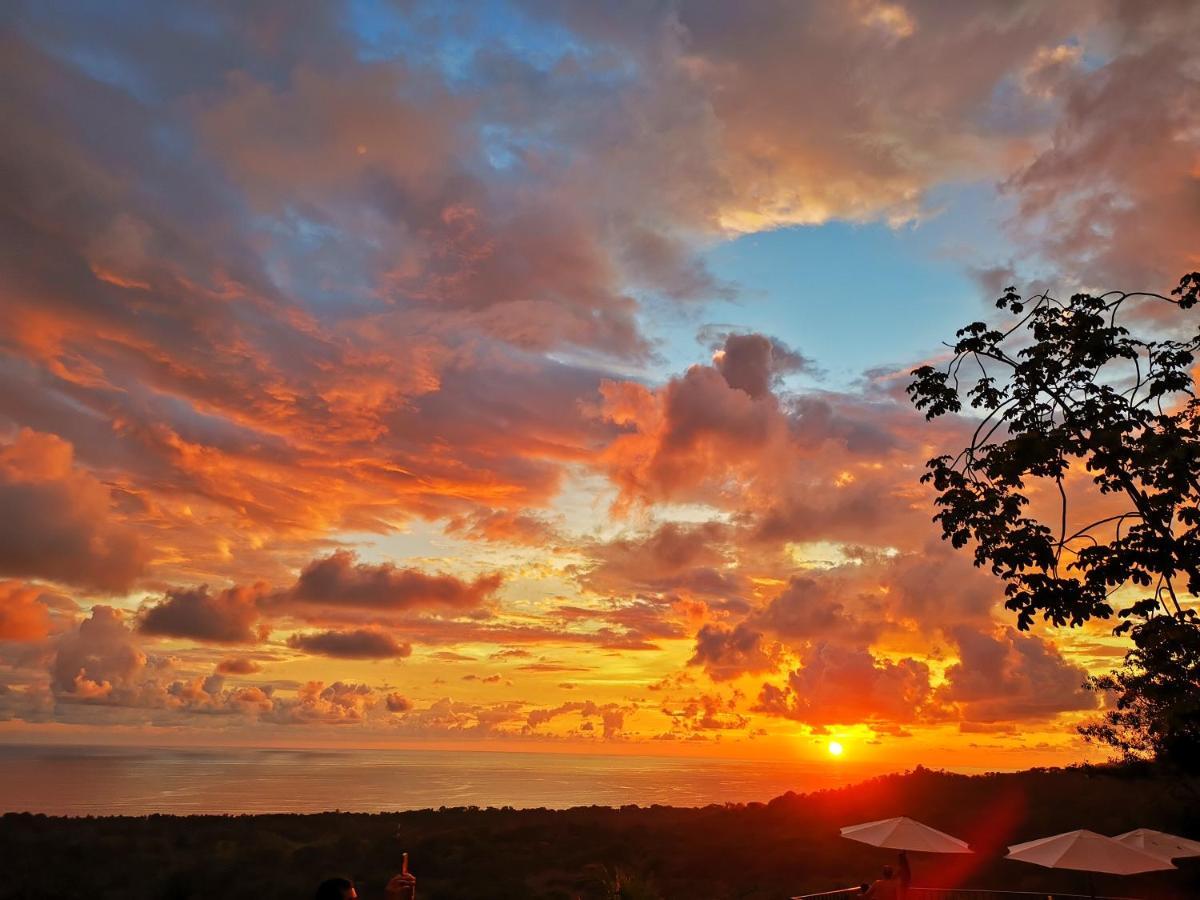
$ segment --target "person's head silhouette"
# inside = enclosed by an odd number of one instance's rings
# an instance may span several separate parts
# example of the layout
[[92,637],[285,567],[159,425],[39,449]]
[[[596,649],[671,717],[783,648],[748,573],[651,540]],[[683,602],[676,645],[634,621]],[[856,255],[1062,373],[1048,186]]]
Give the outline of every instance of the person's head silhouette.
[[313,900],[355,900],[357,896],[353,881],[344,877],[335,877],[324,880],[318,887]]

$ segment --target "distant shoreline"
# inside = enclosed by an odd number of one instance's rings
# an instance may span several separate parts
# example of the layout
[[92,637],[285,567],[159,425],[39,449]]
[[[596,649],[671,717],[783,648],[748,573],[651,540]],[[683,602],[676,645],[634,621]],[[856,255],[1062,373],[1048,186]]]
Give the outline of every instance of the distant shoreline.
[[[695,809],[709,804],[764,802],[787,792],[841,787],[885,774],[853,763],[822,766],[800,763],[784,766],[755,760],[695,759],[658,756],[532,753],[477,751],[230,748],[0,744],[0,811],[26,811],[58,816],[316,813],[332,809],[372,813],[460,806],[567,809],[577,807],[649,804]],[[985,774],[966,770],[954,774]]]
[[[357,754],[385,752],[419,752],[541,757],[558,757],[604,759],[650,759],[697,763],[709,762],[779,766],[784,765],[794,768],[856,770],[870,773],[867,777],[900,773],[908,769],[886,769],[847,759],[826,765],[800,760],[783,761],[770,757],[734,756],[623,751],[619,752],[603,752],[598,748],[588,748],[586,752],[556,747],[542,748],[532,744],[509,748],[497,747],[484,748],[456,746],[449,748],[433,745],[416,744],[348,747],[323,745],[305,746],[254,744],[86,743],[55,741],[6,740],[0,732],[0,753],[10,748],[48,749],[73,749],[81,751],[153,751],[187,753],[254,752],[279,752]],[[1040,768],[1062,768],[1103,764],[1079,761],[1051,767],[939,766],[935,770],[966,774],[1008,773]]]

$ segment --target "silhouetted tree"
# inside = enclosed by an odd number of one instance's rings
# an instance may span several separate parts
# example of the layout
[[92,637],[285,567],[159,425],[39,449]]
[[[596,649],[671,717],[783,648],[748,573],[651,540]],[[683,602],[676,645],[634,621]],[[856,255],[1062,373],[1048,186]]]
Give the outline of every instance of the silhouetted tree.
[[1200,770],[1200,628],[1196,627],[1193,612],[1182,617],[1162,615],[1152,617],[1133,630],[1134,648],[1127,654],[1123,668],[1106,675],[1088,680],[1091,688],[1117,696],[1116,708],[1105,713],[1101,720],[1083,725],[1079,730],[1086,738],[1115,748],[1129,758],[1155,758],[1169,761],[1192,771]]
[[[1091,682],[1091,687],[1117,693],[1117,707],[1100,722],[1083,728],[1084,735],[1126,752],[1200,767],[1200,621],[1180,596],[1200,594],[1200,401],[1195,396],[1192,369],[1200,343],[1200,330],[1187,340],[1133,336],[1120,320],[1133,300],[1142,307],[1138,322],[1147,332],[1178,330],[1178,323],[1155,314],[1158,309],[1188,310],[1200,299],[1200,272],[1184,276],[1170,297],[1152,293],[1075,294],[1065,303],[1044,292],[1024,300],[1010,286],[996,304],[1017,318],[1003,331],[977,321],[958,331],[949,362],[942,368],[926,365],[916,369],[908,393],[928,419],[962,411],[964,400],[978,413],[971,437],[961,452],[931,458],[923,481],[933,483],[943,536],[959,548],[973,543],[976,566],[987,567],[1005,582],[1006,606],[1016,614],[1018,627],[1026,630],[1038,616],[1060,627],[1118,615],[1117,633],[1129,633],[1134,643],[1121,670]],[[1039,517],[1031,513],[1031,497],[1054,497]],[[1076,522],[1071,510],[1081,506],[1096,516]]]

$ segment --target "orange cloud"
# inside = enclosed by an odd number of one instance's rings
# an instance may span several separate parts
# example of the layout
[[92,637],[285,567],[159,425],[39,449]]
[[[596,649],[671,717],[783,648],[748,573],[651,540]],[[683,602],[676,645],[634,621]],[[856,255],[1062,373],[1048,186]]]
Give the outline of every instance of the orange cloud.
[[230,657],[220,661],[216,668],[216,673],[223,675],[250,675],[261,671],[261,666],[253,660],[247,657]]
[[94,476],[75,465],[71,445],[59,437],[22,428],[13,441],[0,445],[0,504],[6,511],[0,522],[0,572],[21,577],[39,577],[58,582],[105,591],[126,590],[145,569],[148,554],[141,538],[135,532],[112,521],[113,499],[108,489]]
[[764,641],[764,635],[743,623],[733,628],[709,624],[702,626],[696,636],[696,649],[689,661],[689,665],[701,665],[713,681],[726,681],[748,674],[758,674],[775,671],[780,665],[778,657]]
[[603,739],[614,740],[621,738],[626,718],[631,709],[615,704],[598,704],[592,701],[569,702],[553,708],[531,710],[526,719],[526,725],[529,730],[533,730],[563,715],[578,714],[581,719],[580,731],[591,731],[593,727],[591,719],[598,719],[601,725]]
[[336,682],[327,686],[321,682],[309,682],[301,687],[294,698],[276,699],[268,715],[270,720],[281,724],[298,725],[351,725],[363,722],[380,701],[375,689],[363,684]]
[[[881,732],[928,726],[990,727],[1086,710],[1075,656],[1004,628],[993,581],[932,536],[920,465],[966,423],[923,424],[885,376],[844,391],[793,388],[823,377],[809,357],[767,334],[700,326],[701,363],[664,376],[657,328],[702,325],[711,300],[757,301],[707,270],[704,252],[727,236],[800,223],[922,221],[947,183],[1004,184],[1019,213],[1014,232],[1055,272],[1152,285],[1194,259],[1197,122],[1188,58],[1200,21],[1180,5],[1140,9],[1071,2],[1012,10],[926,3],[736,4],[704,1],[630,8],[566,1],[538,11],[580,49],[551,68],[500,45],[469,55],[454,74],[365,53],[336,5],[295,12],[214,13],[204,33],[167,28],[132,56],[118,23],[85,36],[131,80],[104,78],[60,49],[78,23],[53,36],[23,13],[0,54],[5,120],[18,123],[0,147],[6,197],[0,231],[11,252],[0,285],[5,321],[0,348],[0,573],[110,599],[73,622],[71,602],[18,579],[0,586],[0,654],[14,714],[95,723],[229,722],[361,726],[399,737],[630,736],[636,732],[692,739],[784,719],[815,727],[864,720]],[[522,692],[493,703],[429,697],[438,669],[462,657],[493,660]],[[407,688],[308,677],[339,659],[404,658],[415,645]],[[285,634],[295,681],[260,678],[255,659],[225,656],[230,646],[266,641],[271,629]],[[566,670],[593,699],[565,705],[540,678]],[[641,707],[641,685],[674,685],[664,703]],[[358,541],[396,560],[367,562],[345,546]],[[971,260],[999,278],[1004,260]],[[159,637],[188,643],[168,658]]]
[[49,610],[42,600],[43,592],[37,588],[22,582],[6,581],[0,583],[0,640],[15,641],[38,641],[48,636],[53,628]]
[[876,657],[866,650],[848,648],[833,644],[817,643],[805,654],[801,666],[790,673],[786,685],[781,687],[768,682],[763,686],[754,710],[767,714],[793,719],[815,725],[850,724],[875,721],[895,723],[914,723],[935,714],[929,667],[918,659],[906,658],[896,662]]

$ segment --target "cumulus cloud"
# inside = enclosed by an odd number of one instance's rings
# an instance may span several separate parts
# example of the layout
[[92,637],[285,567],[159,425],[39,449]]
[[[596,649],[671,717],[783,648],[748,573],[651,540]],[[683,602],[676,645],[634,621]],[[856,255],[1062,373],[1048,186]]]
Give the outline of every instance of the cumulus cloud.
[[831,643],[815,643],[803,654],[801,666],[789,674],[786,685],[764,683],[754,709],[759,712],[793,719],[816,726],[868,722],[878,729],[923,723],[957,721],[965,727],[1018,721],[1035,722],[1051,719],[1061,713],[1095,709],[1097,699],[1084,688],[1085,670],[1065,660],[1059,652],[1042,638],[1007,627],[981,630],[965,624],[950,629],[950,640],[958,647],[958,661],[947,667],[943,684],[932,687],[928,664],[913,658],[892,659],[873,655],[869,650]]
[[[644,96],[631,98],[638,110],[669,122],[657,132],[629,133],[618,159],[634,173],[626,176],[660,205],[669,205],[678,215],[732,231],[754,231],[790,224],[817,224],[831,219],[909,221],[924,213],[924,192],[946,178],[981,177],[1001,171],[1005,161],[1039,125],[1037,103],[1022,97],[1006,98],[1001,90],[1010,74],[1048,42],[1064,39],[1089,19],[1083,5],[1057,4],[1051,8],[947,10],[933,3],[764,3],[732,8],[715,0],[684,5],[650,4],[599,8],[587,3],[541,5],[542,10],[561,17],[584,39],[632,53],[645,80]],[[692,156],[664,187],[651,185],[640,159],[675,158],[686,146]]]
[[218,663],[215,670],[216,674],[225,675],[250,675],[261,671],[261,665],[251,658],[244,656],[240,657],[227,657]]
[[582,721],[581,730],[592,730],[591,719],[598,719],[602,729],[602,737],[606,740],[615,740],[622,737],[626,715],[632,710],[627,707],[614,703],[598,704],[592,701],[577,701],[563,704],[556,707],[531,710],[526,719],[526,728],[531,731],[563,715],[578,714]]
[[444,697],[422,708],[414,708],[399,718],[394,728],[397,734],[425,737],[438,736],[452,736],[456,738],[477,739],[509,735],[521,718],[520,711],[523,705],[515,700],[484,704],[456,701],[449,697]]
[[154,693],[158,685],[158,672],[166,668],[166,659],[148,657],[136,643],[120,612],[110,607],[101,605],[92,608],[90,616],[59,640],[51,669],[53,687],[59,696],[69,700],[110,702],[118,704],[135,704],[139,699]]
[[952,633],[958,648],[959,661],[946,669],[946,682],[938,691],[939,698],[959,705],[965,720],[975,722],[1029,721],[1044,720],[1064,712],[1096,709],[1097,697],[1084,688],[1086,673],[1082,668],[1065,660],[1059,651],[1043,638],[1007,627],[991,633],[958,627]]
[[788,718],[818,726],[879,721],[897,723],[912,723],[929,717],[932,697],[929,666],[918,660],[908,657],[897,661],[876,657],[867,650],[819,642],[804,654],[801,666],[789,674],[785,685],[764,684],[754,710],[770,715]]
[[76,465],[71,444],[55,436],[22,428],[13,441],[0,444],[0,504],[6,511],[0,519],[0,572],[20,577],[35,577],[103,591],[119,591],[129,588],[144,569],[149,555],[139,535],[114,521],[111,492],[91,474]]
[[385,704],[388,711],[394,713],[401,713],[409,711],[414,707],[411,701],[401,694],[397,692],[390,692],[385,698]]
[[618,424],[632,426],[634,430],[617,438],[607,451],[611,478],[619,487],[626,502],[650,502],[662,500],[689,500],[719,503],[722,494],[763,456],[764,447],[786,444],[786,423],[772,397],[755,398],[730,386],[714,367],[694,365],[683,377],[671,380],[660,392],[639,385],[607,383],[601,387],[604,417]]
[[358,562],[354,552],[338,551],[329,556],[315,560],[305,566],[293,587],[273,597],[273,602],[280,605],[305,604],[321,607],[347,607],[382,611],[426,609],[453,611],[471,611],[486,605],[503,581],[499,574],[486,575],[469,582],[450,575],[432,575],[417,569],[400,568],[390,563],[372,564]]
[[699,523],[665,522],[647,534],[624,535],[587,548],[594,565],[582,574],[581,582],[595,592],[624,592],[640,590],[663,592],[677,591],[689,594],[729,596],[747,590],[746,582],[729,565],[734,561],[727,546],[731,530],[720,522]]
[[57,627],[51,611],[75,606],[66,598],[58,596],[35,585],[17,581],[0,581],[0,641],[35,642],[48,637]]
[[772,599],[766,608],[753,619],[755,625],[786,641],[838,641],[859,645],[870,644],[877,638],[884,625],[882,605],[877,598],[867,597],[865,603],[860,601],[855,614],[850,613],[843,601],[854,588],[835,577],[793,576],[784,591]]
[[62,705],[54,714],[80,707],[122,708],[136,715],[237,715],[250,719],[269,718],[274,721],[357,721],[374,705],[373,692],[339,684],[326,688],[309,684],[294,697],[276,695],[273,684],[226,688],[225,672],[238,673],[248,668],[240,664],[220,666],[213,675],[181,675],[173,659],[147,653],[119,610],[97,605],[78,625],[58,638],[48,667],[53,700]]
[[289,647],[308,653],[343,659],[395,659],[409,657],[412,652],[411,644],[398,642],[393,636],[382,631],[369,629],[357,629],[349,631],[329,631],[291,635],[287,642]]
[[755,395],[732,385],[716,365],[696,365],[658,389],[630,382],[605,382],[598,414],[625,429],[607,448],[602,461],[619,492],[618,511],[665,502],[691,502],[739,513],[738,524],[763,543],[827,540],[882,544],[901,543],[912,533],[911,523],[929,520],[915,502],[922,494],[913,487],[912,469],[923,461],[911,435],[923,424],[912,411],[890,397],[827,393],[790,394],[756,384]]
[[788,653],[802,656],[818,645],[832,645],[853,650],[906,648],[936,655],[955,642],[955,635],[991,630],[1003,593],[986,573],[973,568],[970,558],[935,540],[917,550],[898,552],[849,547],[844,560],[812,567],[769,592],[767,601],[750,608],[711,606],[708,614],[727,617],[730,622],[707,622],[697,630],[695,651],[688,663],[703,667],[710,678],[719,682],[774,670]]
[[661,711],[672,719],[673,727],[689,733],[716,731],[734,731],[746,729],[750,722],[749,718],[738,711],[739,695],[724,698],[716,694],[702,694],[676,703],[664,703]]
[[1109,42],[1099,68],[1084,64],[1080,48],[1059,46],[1039,56],[1033,75],[1036,88],[1056,102],[1061,111],[1048,144],[1007,180],[1006,186],[1020,205],[1014,228],[1032,250],[1043,254],[1063,270],[1064,280],[1111,289],[1164,291],[1174,287],[1178,276],[1200,264],[1193,239],[1197,225],[1196,195],[1200,188],[1196,159],[1200,151],[1200,111],[1193,99],[1200,85],[1191,48],[1200,38],[1200,11],[1190,4],[1116,4],[1107,27]]
[[147,654],[138,643],[137,636],[126,624],[123,614],[111,607],[95,606],[87,618],[58,640],[50,665],[51,687],[55,702],[68,706],[99,706],[151,713],[237,714],[256,716],[272,708],[270,694],[258,688],[225,689],[223,675],[180,677],[171,658]]
[[812,363],[800,354],[788,348],[780,342],[765,335],[752,333],[728,335],[714,356],[714,364],[730,387],[743,391],[753,398],[763,397],[783,374],[812,369]]
[[695,651],[688,664],[702,666],[714,681],[730,680],[744,675],[773,671],[780,665],[777,656],[765,641],[762,633],[743,623],[731,628],[713,624],[707,624],[701,627],[696,636]]
[[[1185,4],[946,5],[933,2],[521,3],[570,46],[558,57],[478,40],[462,18],[429,26],[471,51],[445,58],[369,52],[339,5],[233,13],[209,6],[164,12],[152,43],[120,16],[53,17],[29,3],[14,18],[0,55],[5,132],[0,236],[13,251],[0,279],[6,314],[0,345],[0,574],[107,595],[175,584],[132,619],[101,605],[78,623],[19,580],[0,589],[0,639],[51,649],[48,703],[250,715],[289,722],[364,723],[387,707],[399,734],[497,735],[529,726],[527,706],[439,701],[421,709],[396,710],[382,688],[342,683],[238,689],[148,651],[148,635],[222,646],[251,643],[282,627],[300,651],[352,658],[401,657],[409,644],[575,645],[648,654],[696,635],[691,665],[723,683],[799,658],[785,684],[764,687],[760,709],[819,725],[858,715],[878,725],[957,716],[969,724],[1079,710],[1078,669],[1043,643],[997,630],[995,585],[930,535],[928,497],[916,483],[922,460],[962,423],[924,424],[878,380],[847,391],[792,389],[814,363],[773,336],[717,325],[700,331],[713,357],[657,384],[651,323],[690,311],[678,304],[736,297],[700,258],[715,240],[790,224],[923,221],[948,183],[1003,183],[1017,211],[1014,232],[1050,269],[1091,282],[1157,287],[1195,261],[1197,119],[1193,55],[1200,15]],[[387,535],[417,519],[477,548],[480,576],[363,560],[326,542],[353,534]],[[670,708],[691,734],[743,714],[703,694]],[[579,536],[579,498],[614,492],[620,521]],[[935,691],[918,657],[936,641],[958,656]],[[608,729],[595,705],[541,712]],[[588,671],[577,659],[544,658],[527,671]],[[216,675],[254,675],[239,657],[218,663]],[[840,701],[828,686],[844,677],[858,698]],[[970,259],[995,281],[1004,261]]]
[[[290,587],[274,590],[262,582],[214,591],[207,586],[169,589],[159,601],[144,605],[136,620],[142,634],[220,644],[254,643],[264,639],[281,618],[293,617],[308,621],[339,620],[360,615],[371,618],[396,613],[432,613],[436,618],[408,619],[406,624],[417,631],[440,628],[438,616],[478,616],[490,606],[501,583],[500,574],[484,575],[472,581],[388,563],[361,564],[353,553],[340,551],[308,562]],[[411,653],[411,644],[399,642],[376,626],[292,635],[287,645],[306,652],[349,659],[403,657]]]
[[301,686],[294,697],[276,698],[266,716],[271,722],[290,725],[352,725],[362,723],[379,702],[379,696],[373,688],[364,684],[336,682],[327,685],[319,681],[313,681]]
[[[244,721],[283,725],[379,726],[390,712],[410,734],[419,735],[446,729],[445,710],[415,711],[411,702],[401,694],[361,683],[312,681],[298,685],[266,683],[228,688],[225,675],[251,675],[259,668],[247,657],[230,657],[219,663],[213,675],[183,673],[179,660],[146,653],[122,611],[98,605],[74,627],[54,640],[48,666],[47,704],[36,704],[40,689],[35,683],[3,705],[27,718],[52,716],[66,720],[96,722],[92,717],[79,718],[82,710],[108,709],[117,722],[179,723],[179,716],[236,716]],[[513,720],[515,705],[506,702],[487,707],[449,706],[458,720],[455,729],[484,736]]]
[[139,628],[145,634],[168,637],[185,638],[222,644],[251,643],[264,637],[265,626],[256,629],[255,624],[259,617],[258,602],[265,593],[265,585],[231,588],[213,593],[206,584],[195,588],[170,590],[160,602],[143,610],[140,617]]

